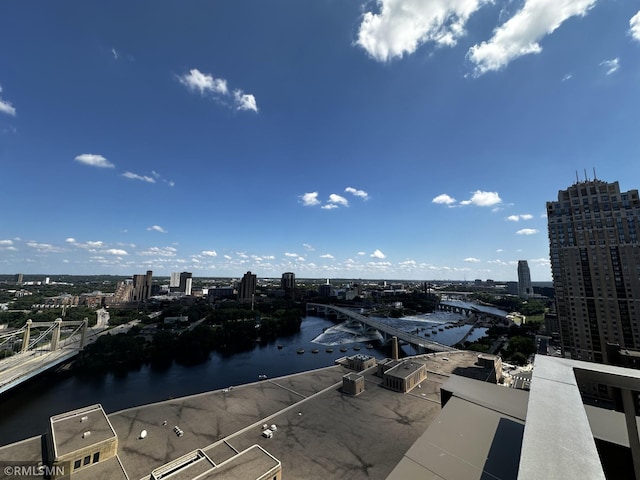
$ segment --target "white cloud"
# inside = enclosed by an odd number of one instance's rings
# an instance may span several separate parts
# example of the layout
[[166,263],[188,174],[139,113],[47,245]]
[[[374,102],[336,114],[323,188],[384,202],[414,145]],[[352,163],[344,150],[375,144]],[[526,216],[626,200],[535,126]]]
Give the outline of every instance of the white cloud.
[[304,242],[303,247],[308,251],[315,251],[315,249],[312,245],[305,243]]
[[334,259],[334,256],[330,254],[324,254],[320,256],[320,258],[333,259]]
[[13,241],[11,240],[0,240],[0,246],[9,246],[13,245]]
[[41,253],[59,253],[64,250],[59,247],[57,247],[50,244],[43,243],[39,243],[34,241],[31,241],[26,243],[29,247],[34,249]]
[[474,75],[481,75],[489,71],[494,71],[502,69],[515,59],[524,55],[535,53],[540,53],[542,49],[538,42],[556,30],[565,21],[574,16],[585,16],[598,0],[525,0],[523,7],[512,17],[494,30],[493,36],[489,41],[474,45],[468,52],[467,56],[475,64]]
[[304,194],[299,197],[301,199],[304,206],[313,206],[318,205],[321,203],[318,199],[318,192],[310,192]]
[[356,255],[362,256],[366,255],[366,252],[362,251],[360,251],[356,253],[358,254]]
[[151,177],[147,176],[142,176],[128,171],[122,174],[122,176],[129,179],[134,179],[143,181],[149,183],[156,183],[155,179]]
[[245,111],[250,110],[256,112],[258,112],[257,104],[254,95],[250,94],[245,94],[241,89],[236,89],[233,93],[236,109],[241,111]]
[[421,45],[428,42],[433,42],[438,46],[453,46],[465,33],[464,27],[471,14],[491,0],[376,0],[380,13],[366,12],[359,27],[357,43],[375,60],[385,62],[411,54]]
[[213,250],[204,250],[206,251],[202,251],[201,254],[203,256],[211,257],[215,257],[217,256],[217,252]]
[[110,255],[123,256],[129,255],[128,254],[128,252],[122,249],[106,249],[108,250],[103,250],[102,252]]
[[450,205],[456,203],[456,200],[450,196],[446,194],[441,194],[432,199],[432,203]]
[[328,204],[324,205],[320,208],[329,210],[331,209],[335,209],[339,208],[338,205],[334,204]]
[[288,257],[298,257],[300,256],[296,253],[285,252],[285,254],[284,255]]
[[374,258],[383,259],[387,257],[378,249],[376,249],[370,256]]
[[522,229],[517,231],[516,234],[521,235],[533,235],[538,233],[538,230],[536,229],[530,229],[526,228],[528,229]]
[[154,225],[149,227],[145,230],[150,231],[156,231],[162,233],[167,233],[167,231],[162,227],[158,225]]
[[345,192],[353,194],[353,195],[364,199],[368,199],[368,193],[365,191],[356,189],[352,187],[346,187]]
[[117,60],[119,59],[119,55],[115,48],[113,48],[112,47],[111,52],[115,60]]
[[570,80],[572,77],[573,79],[573,74],[567,74],[563,76],[562,81],[564,82]]
[[328,201],[332,204],[337,205],[348,206],[348,200],[345,198],[337,194],[331,194],[329,195],[329,199]]
[[181,83],[191,90],[196,90],[203,94],[207,92],[226,95],[228,92],[227,83],[225,79],[219,78],[214,78],[212,75],[203,73],[196,69],[191,69],[188,74],[185,74],[178,77]]
[[114,168],[114,164],[108,161],[106,158],[101,155],[91,154],[82,154],[75,157],[75,160],[81,163],[91,166],[102,168]]
[[511,221],[517,222],[521,220],[529,220],[533,218],[534,217],[530,214],[522,214],[518,215],[511,215],[506,218],[506,220]]
[[502,203],[502,201],[497,192],[490,192],[482,191],[478,190],[473,193],[471,199],[460,202],[461,205],[467,205],[471,204],[482,207],[493,206]]
[[170,247],[152,247],[142,252],[138,252],[140,255],[149,256],[155,255],[167,257],[172,257],[176,255],[177,249]]
[[72,237],[68,237],[70,238],[65,239],[65,242],[69,243],[74,244],[76,243],[76,239]]
[[[16,114],[16,110],[15,109],[10,102],[6,101],[4,101],[0,96],[0,112],[13,116],[17,115]],[[2,92],[2,88],[0,85],[0,93]]]
[[466,262],[473,263],[477,263],[481,261],[480,259],[473,257],[468,257],[463,260]]
[[640,11],[639,11],[629,20],[630,28],[629,33],[635,40],[640,41]]
[[619,70],[620,66],[619,58],[615,58],[610,60],[605,60],[598,65],[605,67],[606,71],[606,75],[610,75],[614,73]]

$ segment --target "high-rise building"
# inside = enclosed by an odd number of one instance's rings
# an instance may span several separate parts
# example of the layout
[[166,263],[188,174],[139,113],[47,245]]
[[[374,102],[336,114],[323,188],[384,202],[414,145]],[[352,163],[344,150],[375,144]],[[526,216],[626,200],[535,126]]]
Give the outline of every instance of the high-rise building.
[[293,289],[295,288],[295,273],[290,272],[286,272],[282,274],[281,281],[281,287],[286,290]]
[[15,283],[20,284],[24,283],[23,282],[23,274],[21,273],[19,273],[15,275]]
[[171,288],[175,288],[179,287],[180,283],[180,272],[172,272],[170,276],[170,280],[169,287]]
[[152,283],[152,271],[147,271],[146,274],[139,274],[133,276],[133,282],[132,301],[136,302],[140,302],[145,301],[151,297]]
[[238,296],[239,300],[251,300],[255,294],[256,290],[257,283],[257,279],[256,275],[248,271],[243,277],[240,283],[238,292]]
[[531,282],[530,271],[527,260],[519,260],[517,272],[518,272],[518,295],[522,298],[528,298],[533,295],[533,291]]
[[192,273],[188,272],[181,272],[179,279],[179,291],[187,295],[191,295],[192,287]]
[[560,190],[557,201],[547,202],[548,229],[550,245],[550,259],[556,298],[557,311],[564,355],[575,359],[610,363],[605,346],[609,343],[618,344],[623,348],[640,348],[640,246],[638,242],[640,231],[640,202],[637,189],[621,193],[618,182],[610,183],[594,179],[576,183],[565,190]]

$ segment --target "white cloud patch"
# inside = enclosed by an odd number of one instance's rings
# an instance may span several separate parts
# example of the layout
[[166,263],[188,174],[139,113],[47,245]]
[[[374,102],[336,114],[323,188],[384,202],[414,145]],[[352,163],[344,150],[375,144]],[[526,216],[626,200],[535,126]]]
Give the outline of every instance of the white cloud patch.
[[538,233],[538,230],[536,229],[532,229],[526,228],[528,229],[522,229],[517,231],[516,234],[521,235],[533,235]]
[[606,75],[610,75],[614,73],[620,69],[620,63],[619,58],[614,58],[614,59],[602,61],[599,65],[605,68],[606,72],[605,71]]
[[386,258],[386,257],[383,252],[378,249],[376,249],[370,256],[373,258],[383,259]]
[[630,26],[629,33],[631,37],[638,41],[640,41],[640,11],[639,11],[630,19],[629,24]]
[[335,209],[339,208],[339,206],[335,204],[333,204],[329,203],[331,204],[326,204],[321,207],[323,209],[328,210]]
[[552,33],[564,22],[568,19],[575,16],[585,16],[598,0],[525,0],[523,7],[507,21],[495,29],[491,40],[472,46],[468,52],[467,56],[475,65],[474,74],[478,76],[490,71],[497,71],[507,66],[511,61],[525,55],[539,53],[543,50],[539,43],[544,37]]
[[162,227],[158,225],[153,225],[149,227],[148,226],[146,230],[149,231],[155,231],[161,233],[167,233],[167,231]]
[[473,257],[468,257],[464,259],[464,262],[473,263],[477,263],[481,261],[480,259]]
[[251,111],[258,112],[257,102],[254,95],[245,93],[242,89],[235,89],[232,94],[228,87],[226,79],[221,78],[217,78],[210,74],[204,73],[197,69],[191,69],[188,74],[178,75],[178,80],[191,91],[198,92],[204,96],[209,96],[221,104],[239,111]]
[[122,249],[117,249],[113,248],[115,249],[109,249],[101,251],[106,254],[120,256],[124,256],[128,255],[128,252]]
[[476,190],[470,199],[460,202],[461,205],[469,205],[471,204],[476,206],[485,207],[493,206],[503,203],[497,192],[491,192]]
[[377,0],[378,13],[366,12],[363,16],[359,29],[356,44],[363,48],[375,60],[385,62],[414,53],[419,46],[431,41],[438,46],[454,46],[459,38],[465,34],[465,24],[471,15],[489,0]]
[[319,257],[321,258],[330,259],[334,259],[334,256],[330,254],[324,254]]
[[202,251],[201,254],[202,256],[211,257],[215,257],[217,256],[217,252],[213,250],[204,250],[206,251]]
[[[10,102],[3,100],[0,96],[0,112],[13,116],[17,115],[16,114],[16,110],[12,105]],[[0,93],[2,92],[2,88],[0,85]]]
[[109,161],[101,155],[93,154],[82,154],[75,157],[75,160],[86,165],[92,166],[100,168],[114,168],[114,164]]
[[337,194],[331,194],[330,193],[328,202],[331,204],[337,205],[348,206],[349,204],[348,200],[345,198]]
[[113,48],[112,47],[111,52],[115,60],[117,60],[119,59],[119,55],[115,48]]
[[147,176],[143,176],[127,171],[121,175],[125,177],[125,178],[138,180],[149,183],[156,183],[156,180],[152,177]]
[[573,74],[567,74],[563,76],[562,81],[564,82],[569,80],[573,78]]
[[144,251],[138,252],[141,255],[147,256],[151,256],[155,255],[163,257],[171,257],[176,256],[177,249],[173,247],[152,247]]
[[300,256],[296,253],[286,252],[283,254],[288,257],[298,257]]
[[432,203],[439,204],[451,205],[457,202],[456,201],[453,197],[452,197],[447,194],[441,194],[432,199]]
[[344,189],[346,193],[350,193],[355,196],[361,198],[365,200],[368,199],[368,194],[366,191],[353,188],[354,187],[348,187]]
[[506,218],[506,220],[510,221],[517,222],[521,220],[529,220],[533,218],[533,215],[529,214],[520,214],[518,215],[511,215]]
[[308,251],[315,251],[315,249],[312,245],[305,243],[304,242],[303,247]]
[[251,111],[258,112],[257,104],[254,95],[250,94],[245,94],[242,90],[238,89],[233,92],[233,94],[236,110],[245,111]]
[[299,197],[301,200],[303,205],[306,206],[315,206],[320,204],[321,203],[318,199],[318,192],[309,192],[304,194]]
[[27,246],[34,249],[40,253],[57,253],[64,252],[62,248],[54,246],[50,244],[43,243],[39,243],[34,241],[31,241],[26,243]]

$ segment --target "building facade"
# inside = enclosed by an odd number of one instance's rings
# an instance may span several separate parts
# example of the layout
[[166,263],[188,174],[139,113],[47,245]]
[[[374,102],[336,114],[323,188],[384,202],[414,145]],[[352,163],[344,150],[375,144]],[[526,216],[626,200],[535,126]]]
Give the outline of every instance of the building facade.
[[618,182],[610,183],[594,179],[576,183],[565,190],[560,190],[557,201],[547,202],[547,211],[551,266],[555,291],[557,312],[564,355],[573,359],[609,363],[606,345],[612,343],[628,348],[640,348],[640,333],[638,323],[640,315],[640,246],[638,242],[640,231],[640,202],[637,189],[621,193]]
[[519,297],[524,298],[530,298],[533,294],[533,290],[531,282],[530,270],[528,264],[527,260],[518,260],[518,293]]
[[257,280],[257,276],[248,271],[243,277],[240,283],[238,291],[238,296],[239,300],[244,301],[250,301],[256,293]]
[[152,271],[147,271],[146,274],[138,274],[133,276],[133,286],[132,297],[131,301],[138,302],[142,302],[147,300],[151,297],[152,283]]

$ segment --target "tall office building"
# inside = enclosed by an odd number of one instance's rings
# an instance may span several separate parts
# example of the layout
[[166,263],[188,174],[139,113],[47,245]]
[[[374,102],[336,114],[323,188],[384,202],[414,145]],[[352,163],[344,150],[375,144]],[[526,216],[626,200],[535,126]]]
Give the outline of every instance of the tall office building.
[[256,290],[257,283],[257,279],[256,275],[248,271],[243,277],[240,283],[238,292],[238,296],[239,300],[251,300],[255,294]]
[[188,272],[181,272],[179,279],[179,291],[187,295],[191,295],[192,287],[192,273]]
[[136,302],[140,302],[145,301],[151,297],[152,283],[152,271],[147,271],[146,274],[139,274],[133,276],[133,282],[132,301]]
[[528,298],[533,295],[533,291],[531,281],[530,271],[527,260],[519,260],[517,272],[518,272],[518,293],[519,297],[524,298]]
[[638,323],[640,319],[640,247],[638,240],[640,229],[640,202],[637,189],[621,193],[618,182],[610,183],[594,179],[576,183],[565,190],[560,190],[557,201],[547,203],[548,229],[550,245],[550,258],[564,355],[583,360],[610,363],[605,346],[609,343],[619,344],[622,348],[640,348],[640,333]]
[[169,287],[172,288],[178,288],[180,284],[180,272],[172,272],[170,276],[170,280]]

